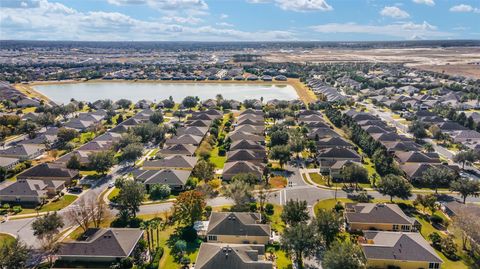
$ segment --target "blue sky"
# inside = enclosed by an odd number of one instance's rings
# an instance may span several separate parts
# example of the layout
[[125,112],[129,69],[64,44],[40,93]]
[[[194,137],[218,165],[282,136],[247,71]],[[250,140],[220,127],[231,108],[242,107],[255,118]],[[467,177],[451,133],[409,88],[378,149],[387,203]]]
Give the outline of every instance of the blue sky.
[[0,39],[45,40],[94,40],[109,41],[124,40],[147,41],[291,41],[295,40],[334,41],[359,41],[433,39],[480,39],[480,0],[407,0],[401,1],[379,0],[177,0],[0,0]]

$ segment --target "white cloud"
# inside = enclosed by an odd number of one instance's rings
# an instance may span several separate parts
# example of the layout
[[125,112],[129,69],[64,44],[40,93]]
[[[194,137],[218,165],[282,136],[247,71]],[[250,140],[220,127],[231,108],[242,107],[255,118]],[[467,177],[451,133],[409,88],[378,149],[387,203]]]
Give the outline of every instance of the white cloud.
[[174,10],[189,9],[207,9],[208,7],[204,0],[107,0],[107,2],[111,4],[120,6],[133,5],[147,5],[156,8],[164,10],[171,10],[176,9]]
[[220,19],[224,20],[222,19],[226,19],[230,16],[228,15],[223,13],[221,14],[220,15]]
[[257,4],[269,3],[273,2],[283,10],[299,12],[324,11],[330,11],[334,9],[324,0],[247,0],[248,3]]
[[381,15],[383,16],[390,17],[398,19],[402,19],[410,17],[410,15],[405,11],[395,6],[385,6],[380,12]]
[[172,16],[165,16],[167,17],[163,17],[162,20],[167,23],[171,23],[190,24],[195,25],[200,23],[203,22],[203,19],[195,17],[190,17]]
[[310,27],[315,31],[321,33],[339,33],[362,34],[367,34],[389,36],[398,38],[409,39],[414,37],[433,38],[440,38],[452,36],[450,33],[438,31],[436,26],[434,26],[426,22],[420,24],[416,24],[412,22],[406,23],[399,23],[383,25],[365,25],[353,23],[331,23]]
[[464,4],[460,4],[458,5],[452,6],[449,10],[452,12],[456,12],[467,13],[469,12],[480,13],[480,9],[479,8],[475,8],[469,5]]
[[216,25],[224,27],[232,27],[235,25],[225,22],[218,22],[220,23],[216,23]]
[[420,4],[424,4],[429,6],[433,6],[435,5],[435,1],[433,0],[413,0],[414,3]]
[[167,40],[206,41],[254,41],[289,40],[296,39],[296,34],[289,31],[242,31],[224,27],[204,25],[189,26],[188,23],[198,20],[192,17],[182,20],[171,16],[156,20],[140,20],[118,12],[106,12],[100,11],[82,12],[58,3],[51,3],[46,0],[40,0],[37,8],[26,8],[16,7],[2,8],[0,15],[0,25],[2,25],[2,39],[51,40],[87,40],[110,41],[133,40],[137,41],[146,40],[162,41]]

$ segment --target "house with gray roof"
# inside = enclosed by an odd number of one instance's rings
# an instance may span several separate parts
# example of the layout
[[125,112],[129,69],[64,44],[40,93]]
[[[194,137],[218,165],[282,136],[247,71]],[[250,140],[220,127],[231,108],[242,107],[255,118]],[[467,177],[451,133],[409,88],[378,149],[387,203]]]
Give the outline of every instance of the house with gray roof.
[[148,160],[144,162],[142,168],[145,170],[159,170],[168,168],[173,169],[183,169],[190,170],[194,168],[197,162],[197,158],[184,155],[174,155],[168,156],[160,159],[152,160]]
[[226,155],[227,162],[240,161],[248,161],[258,163],[266,162],[267,160],[266,152],[262,151],[254,151],[246,149],[239,149],[241,150],[236,150],[228,151]]
[[177,129],[176,130],[176,134],[177,136],[184,135],[190,135],[201,136],[201,137],[205,136],[208,131],[208,127],[207,127],[188,126],[184,127],[181,127]]
[[170,144],[172,145],[167,145],[162,149],[159,151],[157,155],[163,156],[174,155],[179,155],[194,156],[197,146],[186,144]]
[[241,139],[243,140],[238,140],[233,142],[230,147],[230,150],[236,150],[245,149],[254,151],[258,151],[265,152],[265,146],[264,146],[257,142],[249,140]]
[[212,212],[209,219],[206,235],[207,235],[207,242],[242,244],[268,244],[270,239],[271,229],[269,224],[262,224],[261,215],[257,213],[245,212]]
[[260,143],[260,144],[264,144],[265,142],[265,138],[264,136],[256,135],[253,134],[240,131],[234,131],[229,134],[228,137],[234,142],[241,140],[248,140]]
[[347,203],[345,207],[344,215],[347,229],[352,231],[371,230],[396,231],[414,231],[418,230],[419,226],[418,222],[413,218],[409,217],[401,210],[399,206],[395,204],[375,203]]
[[17,158],[5,157],[0,157],[0,167],[5,169],[8,170],[13,168],[21,161]]
[[187,144],[197,146],[200,144],[203,138],[202,136],[197,136],[188,134],[184,134],[186,135],[175,136],[166,140],[165,145],[180,144]]
[[169,186],[173,190],[183,190],[191,174],[190,170],[167,169],[157,170],[147,170],[137,169],[132,172],[132,174],[135,180],[142,182],[146,187],[148,191],[152,185],[157,184],[165,184]]
[[76,170],[66,168],[60,164],[52,163],[43,163],[32,167],[24,171],[17,175],[17,179],[28,179],[51,180],[60,180],[65,181],[66,185],[70,184],[71,180],[75,179],[79,177],[79,172]]
[[259,181],[261,180],[263,175],[264,165],[262,164],[258,164],[247,161],[236,161],[232,162],[226,162],[224,166],[223,171],[222,179],[228,181],[230,181],[235,175],[240,174],[245,174],[249,173],[254,175],[257,176]]
[[13,146],[3,150],[0,150],[0,157],[19,158],[17,159],[24,160],[28,160],[36,158],[40,156],[44,153],[45,149],[45,145],[29,144],[23,144],[19,145]]
[[62,242],[57,255],[60,261],[65,262],[115,262],[123,258],[130,257],[138,243],[143,237],[143,231],[137,228],[97,228],[95,229],[90,229],[81,237],[75,241]]
[[11,184],[5,183],[0,188],[0,203],[15,203],[31,205],[36,205],[44,203],[45,199],[49,198],[54,196],[60,192],[65,188],[65,182],[61,180],[48,180],[26,179],[19,179]]
[[367,260],[366,268],[388,268],[392,266],[402,268],[423,268],[436,269],[441,268],[443,261],[435,251],[420,233],[408,232],[371,231],[364,231],[364,236],[359,239],[360,246]]
[[195,263],[195,269],[217,269],[221,268],[236,269],[273,269],[273,264],[271,261],[267,261],[265,257],[265,249],[264,245],[236,244],[202,243]]

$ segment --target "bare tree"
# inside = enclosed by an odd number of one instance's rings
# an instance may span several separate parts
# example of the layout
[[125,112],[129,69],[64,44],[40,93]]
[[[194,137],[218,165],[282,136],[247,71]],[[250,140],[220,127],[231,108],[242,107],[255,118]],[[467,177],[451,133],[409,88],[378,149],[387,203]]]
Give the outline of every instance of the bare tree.
[[99,228],[103,220],[107,218],[109,213],[106,205],[104,201],[100,199],[93,197],[87,200],[82,197],[78,202],[77,206],[67,212],[67,217],[72,220],[78,225],[79,225],[85,233],[92,224],[94,228]]
[[480,222],[477,217],[473,214],[469,213],[467,209],[460,209],[457,213],[453,219],[454,223],[454,226],[459,228],[462,232],[462,245],[463,249],[468,251],[468,242],[470,246],[470,256],[474,257],[475,252],[480,252]]

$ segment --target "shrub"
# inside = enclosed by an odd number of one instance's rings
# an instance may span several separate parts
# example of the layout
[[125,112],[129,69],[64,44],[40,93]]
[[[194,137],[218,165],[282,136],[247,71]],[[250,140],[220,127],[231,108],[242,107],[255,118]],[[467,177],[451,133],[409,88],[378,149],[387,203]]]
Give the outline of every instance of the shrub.
[[357,194],[355,198],[358,202],[362,203],[366,203],[370,202],[371,198],[366,191],[362,191]]
[[267,203],[265,206],[265,213],[268,215],[273,215],[274,213],[274,205],[270,203]]
[[17,206],[13,206],[13,208],[12,208],[14,213],[17,214],[19,213],[23,210],[21,206],[19,205],[15,205]]
[[222,183],[222,180],[220,179],[215,179],[208,181],[207,185],[208,184],[212,189],[216,189],[220,187]]
[[154,253],[153,259],[152,260],[148,266],[147,269],[158,269],[159,267],[159,262],[163,255],[164,251],[163,247],[157,247]]
[[342,211],[344,210],[344,206],[343,204],[339,202],[340,203],[338,203],[334,206],[334,210],[338,212]]
[[441,243],[442,239],[440,235],[436,232],[434,232],[428,236],[431,241],[432,241],[432,245],[435,249],[440,250],[441,250]]
[[252,212],[256,212],[257,210],[257,206],[256,202],[253,202],[249,204],[249,211]]
[[187,242],[184,240],[180,240],[176,241],[172,249],[172,252],[175,256],[180,257],[182,256],[184,251],[186,251],[187,246]]
[[436,215],[432,215],[430,218],[430,220],[432,223],[433,224],[439,225],[443,225],[443,218],[439,217],[441,216]]
[[150,194],[151,198],[156,199],[165,199],[169,197],[171,193],[171,190],[169,186],[164,184],[154,184],[150,189]]
[[197,238],[197,233],[193,226],[187,226],[183,228],[182,227],[181,234],[181,238],[186,241],[188,242],[192,242],[196,240]]

